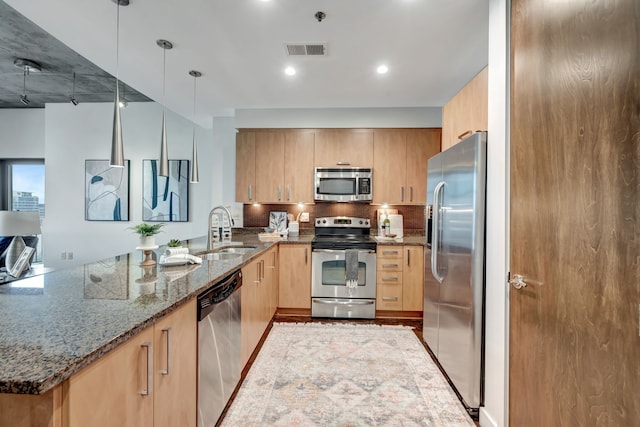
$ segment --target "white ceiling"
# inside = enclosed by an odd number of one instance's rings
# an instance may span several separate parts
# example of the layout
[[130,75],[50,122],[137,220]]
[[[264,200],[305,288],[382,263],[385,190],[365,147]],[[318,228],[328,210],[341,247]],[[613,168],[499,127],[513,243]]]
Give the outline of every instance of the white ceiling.
[[[232,115],[234,109],[257,108],[404,107],[441,106],[481,69],[488,63],[488,0],[130,0],[130,6],[120,7],[120,79],[170,109],[206,127],[210,126],[212,116]],[[116,50],[116,4],[111,0],[4,0],[11,6],[74,50],[108,72],[115,74]],[[284,43],[328,43],[327,57],[287,57]],[[160,38],[171,41],[175,47],[166,53],[166,97],[162,93],[162,74],[163,52],[155,43]],[[193,78],[187,74],[192,68],[204,74],[197,82],[197,117],[193,117]],[[390,66],[387,75],[378,75],[375,70],[380,63]],[[289,64],[298,70],[294,77],[287,77],[283,71]],[[318,11],[326,12],[326,18],[320,23],[313,16]]]

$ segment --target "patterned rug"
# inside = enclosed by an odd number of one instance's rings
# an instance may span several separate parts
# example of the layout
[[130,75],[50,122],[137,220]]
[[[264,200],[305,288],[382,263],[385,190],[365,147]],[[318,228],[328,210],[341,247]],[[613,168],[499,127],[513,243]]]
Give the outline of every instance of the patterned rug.
[[372,426],[435,426],[450,427],[475,425],[410,327],[367,325],[359,324],[275,323],[221,425],[226,426],[337,426],[341,427]]

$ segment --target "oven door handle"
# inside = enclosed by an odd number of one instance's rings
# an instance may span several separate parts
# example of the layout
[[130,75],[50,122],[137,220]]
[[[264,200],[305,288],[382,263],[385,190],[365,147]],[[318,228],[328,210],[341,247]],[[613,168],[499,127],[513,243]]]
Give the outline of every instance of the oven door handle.
[[370,305],[375,303],[375,300],[357,301],[352,301],[334,300],[316,299],[312,299],[313,302],[321,304],[340,305]]
[[[344,253],[345,251],[344,249],[340,250],[330,249],[312,249],[312,252],[329,253]],[[376,251],[374,250],[358,250],[359,253],[376,253]]]

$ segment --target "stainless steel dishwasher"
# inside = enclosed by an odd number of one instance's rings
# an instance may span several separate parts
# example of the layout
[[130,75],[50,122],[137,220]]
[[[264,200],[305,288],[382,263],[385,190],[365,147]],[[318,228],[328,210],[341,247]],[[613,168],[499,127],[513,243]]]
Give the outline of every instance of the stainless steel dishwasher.
[[241,270],[237,270],[198,296],[198,426],[207,427],[215,426],[229,399],[240,379],[241,373],[241,338],[240,309],[241,305],[240,288],[242,284]]

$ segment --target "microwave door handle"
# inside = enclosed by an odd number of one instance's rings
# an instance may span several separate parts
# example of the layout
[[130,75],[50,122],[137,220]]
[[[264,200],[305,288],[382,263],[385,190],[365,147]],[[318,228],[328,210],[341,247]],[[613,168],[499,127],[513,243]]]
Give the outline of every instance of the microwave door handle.
[[433,223],[432,232],[431,268],[433,277],[440,283],[442,283],[444,279],[438,272],[438,256],[440,240],[439,236],[440,234],[440,211],[441,207],[439,203],[439,200],[441,192],[444,187],[445,183],[441,181],[436,186],[434,190],[434,198],[432,212]]

